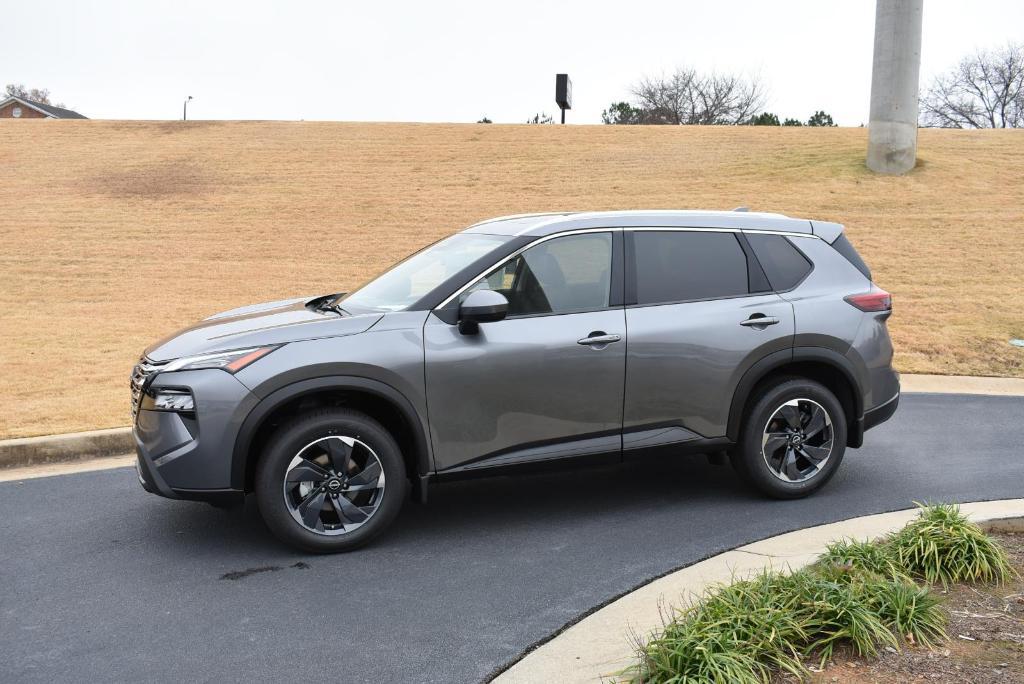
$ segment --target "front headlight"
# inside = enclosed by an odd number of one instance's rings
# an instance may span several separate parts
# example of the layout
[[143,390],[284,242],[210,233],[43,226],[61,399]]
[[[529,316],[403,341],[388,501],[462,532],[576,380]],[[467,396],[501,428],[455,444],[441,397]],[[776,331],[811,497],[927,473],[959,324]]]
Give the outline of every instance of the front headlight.
[[238,372],[277,348],[277,346],[267,346],[201,355],[180,358],[168,363],[160,372],[168,372],[182,370],[215,369],[222,369],[233,374]]
[[188,390],[168,389],[160,388],[144,395],[141,408],[147,410],[186,412],[193,412],[195,408],[193,395]]

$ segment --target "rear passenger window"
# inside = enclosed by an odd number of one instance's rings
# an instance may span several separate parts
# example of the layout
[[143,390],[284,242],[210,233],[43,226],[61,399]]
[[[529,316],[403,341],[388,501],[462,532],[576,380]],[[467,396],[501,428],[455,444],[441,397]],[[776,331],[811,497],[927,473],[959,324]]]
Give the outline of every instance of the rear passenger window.
[[641,305],[746,295],[748,291],[748,276],[746,256],[735,234],[727,232],[638,231],[634,233],[634,243],[636,270],[637,303]]
[[747,232],[746,236],[758,259],[773,289],[777,291],[783,291],[791,289],[804,279],[811,269],[811,264],[786,236]]

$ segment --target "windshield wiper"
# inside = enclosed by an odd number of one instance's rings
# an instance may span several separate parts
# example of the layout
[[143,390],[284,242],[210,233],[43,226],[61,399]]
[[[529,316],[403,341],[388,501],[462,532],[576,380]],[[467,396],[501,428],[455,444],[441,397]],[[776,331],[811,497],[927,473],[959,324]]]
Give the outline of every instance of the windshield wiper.
[[351,316],[352,314],[339,305],[339,300],[348,293],[341,293],[336,295],[326,297],[314,304],[314,310],[321,311],[332,311],[340,315],[346,316]]
[[323,305],[323,310],[330,310],[344,316],[351,316],[352,314],[336,303],[330,302]]

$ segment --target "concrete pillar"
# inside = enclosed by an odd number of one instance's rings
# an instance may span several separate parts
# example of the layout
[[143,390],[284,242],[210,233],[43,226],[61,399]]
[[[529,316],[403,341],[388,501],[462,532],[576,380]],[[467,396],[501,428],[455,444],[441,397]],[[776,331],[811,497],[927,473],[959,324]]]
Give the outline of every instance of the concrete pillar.
[[916,161],[918,114],[918,98],[922,27],[923,0],[877,0],[871,94],[867,166],[875,172],[887,174],[902,174],[912,169]]

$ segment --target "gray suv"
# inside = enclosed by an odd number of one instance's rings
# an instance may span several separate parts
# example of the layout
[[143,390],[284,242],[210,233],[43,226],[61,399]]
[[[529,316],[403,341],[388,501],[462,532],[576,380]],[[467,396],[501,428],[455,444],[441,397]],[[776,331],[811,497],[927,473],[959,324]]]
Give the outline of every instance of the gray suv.
[[139,478],[145,490],[168,497],[227,505],[252,491],[268,528],[283,541],[308,551],[329,552],[353,549],[387,528],[409,494],[426,502],[429,483],[534,466],[702,453],[729,460],[742,479],[773,498],[803,497],[825,484],[837,470],[847,447],[860,447],[865,431],[895,413],[900,390],[887,328],[892,298],[872,283],[870,272],[837,224],[753,212],[628,211],[511,216],[485,221],[423,249],[353,292],[273,302],[219,313],[148,348],[130,377]]

